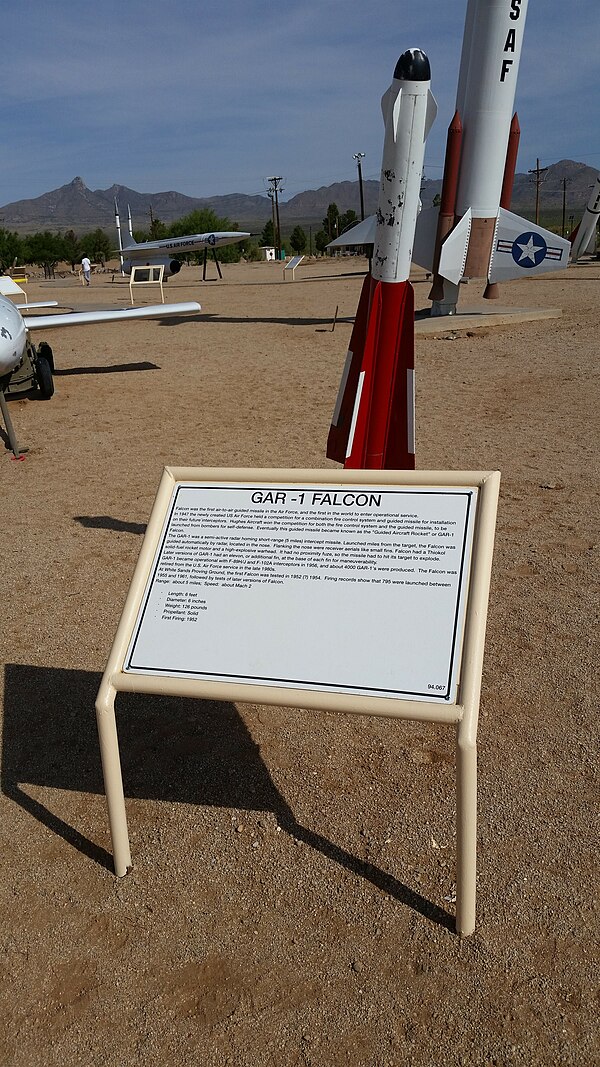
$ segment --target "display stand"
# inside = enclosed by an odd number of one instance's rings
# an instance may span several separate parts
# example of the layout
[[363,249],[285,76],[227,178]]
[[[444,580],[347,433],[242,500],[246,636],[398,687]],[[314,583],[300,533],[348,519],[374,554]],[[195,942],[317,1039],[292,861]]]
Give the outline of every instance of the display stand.
[[[216,266],[219,279],[222,280],[222,274],[219,261],[216,254],[216,250],[214,248],[210,250]],[[205,246],[203,256],[203,281],[207,281],[206,276],[207,261],[208,249]]]
[[161,302],[165,303],[163,285],[164,271],[164,264],[159,265],[153,265],[133,266],[131,270],[129,286],[130,290],[131,303],[134,304],[133,291],[134,286],[139,286],[158,285],[160,288],[161,298]]
[[[460,935],[472,934],[475,924],[477,789],[477,723],[499,480],[498,472],[165,469],[97,700],[97,718],[116,874],[123,877],[131,863],[115,716],[115,695],[122,691],[269,704],[446,724],[456,730],[457,889],[456,926]],[[312,611],[315,624],[305,626]]]
[[289,274],[294,282],[295,279],[295,271],[300,264],[304,260],[304,255],[298,255],[293,257],[283,268],[283,279],[286,280]]

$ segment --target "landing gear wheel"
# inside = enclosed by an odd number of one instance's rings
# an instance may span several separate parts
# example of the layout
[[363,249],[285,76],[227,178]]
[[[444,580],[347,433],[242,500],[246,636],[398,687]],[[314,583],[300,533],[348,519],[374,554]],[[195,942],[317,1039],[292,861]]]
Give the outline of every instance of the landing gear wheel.
[[51,368],[49,362],[45,357],[38,354],[36,360],[35,366],[36,380],[41,396],[45,399],[49,399],[54,394],[54,385]]
[[38,356],[43,357],[48,363],[51,371],[54,375],[55,368],[52,347],[46,342],[40,342],[37,347]]

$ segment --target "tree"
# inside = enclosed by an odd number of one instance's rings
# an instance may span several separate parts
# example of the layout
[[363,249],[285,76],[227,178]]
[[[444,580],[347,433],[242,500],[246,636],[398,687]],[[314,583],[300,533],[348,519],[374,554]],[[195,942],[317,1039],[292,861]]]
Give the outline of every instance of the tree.
[[[209,233],[217,231],[234,231],[238,229],[237,223],[233,223],[228,217],[218,217],[212,209],[207,208],[196,210],[172,223],[167,236],[176,237],[201,233]],[[218,248],[218,258],[223,262],[238,262],[243,248],[238,244]],[[205,253],[189,253],[189,258],[198,263]]]
[[24,262],[42,267],[46,278],[53,278],[56,265],[63,258],[64,250],[63,238],[58,234],[52,234],[49,230],[28,236],[23,243],[23,252]]
[[257,262],[262,260],[262,251],[257,242],[250,240],[244,246],[244,253],[245,259],[249,262]]
[[296,253],[302,253],[305,251],[307,244],[307,237],[305,231],[300,226],[296,226],[289,237],[291,249]]
[[323,228],[329,236],[329,240],[333,240],[340,233],[339,224],[339,209],[335,203],[331,203],[328,207],[326,216],[323,220]]
[[437,207],[441,206],[441,197],[440,193],[436,193],[432,201],[432,206]]
[[274,227],[272,219],[269,219],[266,223],[260,237],[260,243],[262,246],[273,247],[275,246],[275,242]]
[[6,270],[12,266],[15,261],[22,259],[22,241],[16,232],[12,232],[0,227],[0,266],[2,270]]
[[79,241],[73,230],[68,230],[63,236],[64,258],[71,266],[72,271],[75,271],[75,264],[80,261],[82,255]]
[[342,234],[359,222],[358,217],[355,211],[350,209],[339,217],[339,233]]
[[80,246],[81,254],[86,255],[95,263],[99,262],[104,263],[107,258],[110,258],[114,246],[107,234],[99,228],[91,232],[82,236],[80,240]]
[[325,252],[326,247],[330,240],[329,234],[324,230],[319,230],[314,237],[316,250],[321,253]]
[[168,231],[166,225],[159,219],[152,216],[151,219],[151,223],[148,234],[148,240],[154,241],[163,239],[168,236]]

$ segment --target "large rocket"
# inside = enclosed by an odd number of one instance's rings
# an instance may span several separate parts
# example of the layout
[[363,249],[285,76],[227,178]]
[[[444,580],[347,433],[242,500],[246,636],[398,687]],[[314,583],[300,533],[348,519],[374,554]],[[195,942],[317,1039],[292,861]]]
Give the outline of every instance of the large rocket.
[[[455,111],[449,130],[440,206],[422,210],[418,218],[413,247],[413,261],[433,274],[432,314],[452,314],[456,309],[461,279],[480,278],[487,280],[485,297],[497,296],[497,282],[565,268],[568,262],[569,242],[508,210],[520,130],[513,112],[528,0],[467,0],[467,5]],[[333,247],[373,241],[371,220],[365,220],[354,233],[351,229],[328,246]]]
[[581,221],[572,236],[571,259],[573,263],[588,250],[593,241],[600,216],[600,175],[598,175],[583,216]]
[[508,211],[506,201],[514,173],[518,127],[513,112],[528,0],[468,0],[459,73],[455,115],[449,129],[441,207],[436,228],[423,211],[415,244],[415,261],[435,274],[430,298],[435,302],[431,313],[450,313],[458,298],[458,285],[463,278],[486,278],[486,298],[497,296],[496,282],[567,267],[569,246],[567,241]]
[[414,294],[409,280],[426,138],[438,109],[430,90],[430,67],[428,57],[419,49],[410,49],[398,58],[391,85],[382,98],[385,133],[371,273],[365,277],[327,444],[327,456],[352,469],[415,469],[414,421]]

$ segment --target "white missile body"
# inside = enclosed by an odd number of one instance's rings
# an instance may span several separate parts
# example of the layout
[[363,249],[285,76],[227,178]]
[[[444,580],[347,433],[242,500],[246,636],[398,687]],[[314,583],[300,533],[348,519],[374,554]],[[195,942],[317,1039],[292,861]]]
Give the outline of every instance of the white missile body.
[[420,202],[419,198],[426,139],[438,111],[428,80],[405,80],[395,76],[381,103],[385,130],[380,187],[374,241],[372,278],[385,282],[403,281],[409,278],[415,230]]
[[499,206],[523,40],[528,0],[469,0],[459,75],[456,104],[462,122],[463,132],[455,214],[462,217],[470,207],[472,219],[495,217]]
[[462,123],[462,139],[455,209],[456,225],[441,246],[438,273],[455,287],[463,277],[484,278],[490,283],[567,266],[568,242],[499,206],[527,13],[528,0],[468,0],[457,93],[456,108]]
[[381,99],[385,130],[377,212],[374,221],[372,272],[365,277],[328,439],[327,456],[350,469],[415,469],[414,398],[414,294],[409,278],[426,138],[438,109],[430,90],[431,72],[428,57],[419,49],[407,49],[397,61],[391,86]]
[[576,236],[571,247],[571,260],[574,264],[581,255],[585,254],[593,240],[600,216],[600,174],[599,174],[581,221],[578,228]]

